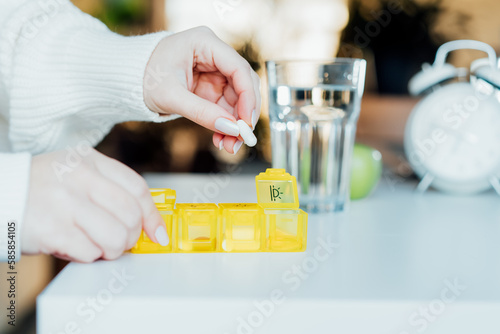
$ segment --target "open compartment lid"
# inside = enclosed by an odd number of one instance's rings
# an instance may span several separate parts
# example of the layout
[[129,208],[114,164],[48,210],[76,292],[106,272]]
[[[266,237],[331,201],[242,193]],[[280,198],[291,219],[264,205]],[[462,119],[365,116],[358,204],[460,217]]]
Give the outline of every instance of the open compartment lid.
[[296,182],[296,178],[285,171],[285,169],[278,169],[268,168],[265,173],[260,173],[256,178],[257,201],[263,208],[276,209],[299,209],[299,204],[298,195]]
[[176,199],[176,191],[171,189],[161,188],[152,188],[154,189],[150,189],[150,192],[154,202],[158,209],[159,208],[168,207],[172,207],[175,205]]

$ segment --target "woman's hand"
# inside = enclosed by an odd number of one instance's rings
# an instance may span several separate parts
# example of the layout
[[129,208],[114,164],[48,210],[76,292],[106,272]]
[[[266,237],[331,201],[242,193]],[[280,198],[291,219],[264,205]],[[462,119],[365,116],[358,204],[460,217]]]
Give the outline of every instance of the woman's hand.
[[32,161],[29,193],[24,222],[21,233],[21,248],[23,253],[33,254],[42,253],[51,254],[64,259],[82,262],[91,262],[101,258],[108,260],[116,259],[126,250],[134,246],[143,228],[152,241],[165,243],[168,239],[163,221],[154,204],[147,185],[143,178],[128,167],[89,148],[86,154],[75,156],[76,152],[62,151],[36,156]]
[[[179,114],[215,132],[213,139],[214,145],[220,149],[225,148],[228,152],[235,153],[241,147],[242,139],[251,146],[255,145],[256,139],[252,132],[240,127],[248,125],[253,131],[259,118],[261,101],[260,90],[260,79],[247,62],[232,48],[221,40],[207,27],[199,27],[165,37],[159,44],[150,59],[144,80],[144,98],[148,108],[161,114]],[[236,124],[239,119],[243,120],[246,124]]]

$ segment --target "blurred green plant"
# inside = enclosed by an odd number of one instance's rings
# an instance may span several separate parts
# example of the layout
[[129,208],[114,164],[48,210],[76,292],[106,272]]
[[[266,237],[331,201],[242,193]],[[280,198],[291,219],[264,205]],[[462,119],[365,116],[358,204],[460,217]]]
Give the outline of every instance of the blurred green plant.
[[150,7],[150,1],[138,0],[104,0],[103,5],[98,13],[96,13],[96,17],[102,21],[111,29],[118,32],[129,32],[132,30],[136,30],[141,27],[145,27],[148,23]]

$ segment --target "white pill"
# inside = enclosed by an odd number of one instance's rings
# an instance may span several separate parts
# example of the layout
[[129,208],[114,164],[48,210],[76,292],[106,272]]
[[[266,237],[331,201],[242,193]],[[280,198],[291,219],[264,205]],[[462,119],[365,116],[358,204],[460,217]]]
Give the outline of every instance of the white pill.
[[247,124],[246,122],[242,120],[238,120],[237,123],[238,126],[240,131],[240,135],[243,139],[246,145],[250,147],[252,147],[256,145],[257,141],[257,139],[252,130]]

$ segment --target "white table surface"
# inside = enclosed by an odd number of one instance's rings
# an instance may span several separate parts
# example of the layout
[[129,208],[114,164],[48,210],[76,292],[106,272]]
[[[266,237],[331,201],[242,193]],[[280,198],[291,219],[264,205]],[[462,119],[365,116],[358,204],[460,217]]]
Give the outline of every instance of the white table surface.
[[[309,215],[308,247],[305,253],[195,254],[126,254],[116,261],[101,261],[91,264],[69,264],[53,281],[37,299],[38,334],[61,333],[177,333],[207,334],[260,333],[264,334],[341,333],[401,334],[422,333],[500,333],[500,198],[491,192],[472,197],[457,197],[430,191],[422,195],[413,194],[414,184],[405,184],[386,177],[369,198],[351,203],[350,210],[344,214]],[[216,202],[256,202],[254,177],[223,174],[210,175],[147,175],[150,187],[169,187],[177,190],[178,202],[208,200]],[[330,255],[318,240],[334,242]],[[120,281],[115,278],[124,272],[127,276]]]

